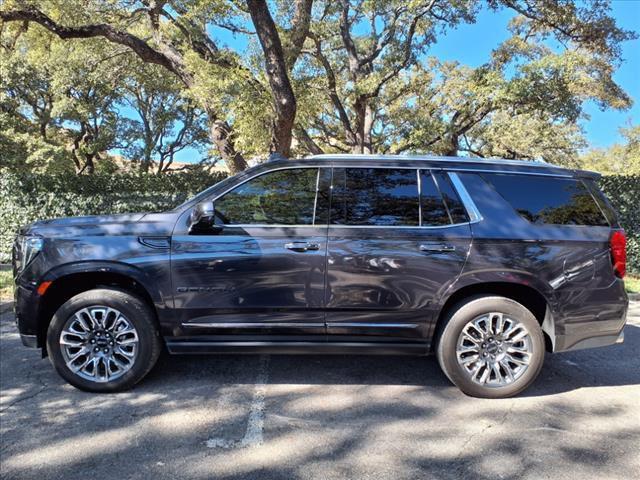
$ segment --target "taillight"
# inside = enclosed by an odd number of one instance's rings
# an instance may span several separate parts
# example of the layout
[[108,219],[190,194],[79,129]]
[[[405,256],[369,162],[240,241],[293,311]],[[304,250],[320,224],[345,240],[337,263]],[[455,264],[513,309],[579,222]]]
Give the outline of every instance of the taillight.
[[619,278],[624,278],[626,271],[626,236],[624,230],[614,231],[610,239],[610,245],[612,262],[614,271]]

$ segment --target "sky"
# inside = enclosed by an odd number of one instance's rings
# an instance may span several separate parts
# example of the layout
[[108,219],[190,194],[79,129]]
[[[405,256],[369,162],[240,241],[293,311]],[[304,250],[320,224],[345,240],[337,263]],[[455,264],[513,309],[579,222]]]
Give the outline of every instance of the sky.
[[[580,121],[591,147],[605,148],[623,140],[618,129],[631,123],[638,124],[640,120],[640,39],[622,43],[622,64],[613,77],[635,102],[629,110],[623,111],[607,110],[603,111],[593,102],[588,102],[585,106],[585,112],[588,117]],[[491,51],[510,36],[506,26],[514,13],[508,9],[496,12],[485,10],[479,13],[476,23],[470,24],[463,24],[439,37],[437,43],[433,45],[427,55],[437,57],[441,60],[455,61],[474,67],[482,64],[489,60]],[[612,14],[618,26],[624,29],[640,32],[640,0],[612,0]],[[245,50],[247,43],[246,38],[242,35],[235,36],[226,30],[217,29],[209,32],[222,43],[236,50]],[[176,156],[177,162],[196,162],[200,156],[196,150],[186,149]]]
[[[622,48],[623,63],[614,75],[614,79],[630,96],[635,101],[631,109],[624,111],[607,110],[602,112],[593,102],[586,103],[585,112],[590,118],[581,122],[589,142],[594,147],[607,147],[622,140],[618,130],[629,122],[640,123],[640,39],[623,43]],[[492,50],[500,43],[508,38],[507,24],[513,15],[511,11],[490,12],[486,10],[480,13],[476,23],[463,25],[439,38],[438,42],[428,53],[443,60],[454,60],[470,66],[479,66],[487,61]],[[640,0],[613,0],[611,13],[618,26],[624,29],[640,32]]]

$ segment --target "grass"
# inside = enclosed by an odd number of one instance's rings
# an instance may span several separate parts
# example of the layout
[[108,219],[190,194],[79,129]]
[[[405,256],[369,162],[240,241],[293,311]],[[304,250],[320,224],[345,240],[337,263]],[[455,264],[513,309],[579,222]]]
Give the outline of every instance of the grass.
[[12,270],[2,270],[0,273],[0,299],[3,301],[9,301],[13,299],[13,285]]
[[627,274],[624,279],[625,288],[628,293],[640,293],[640,277]]

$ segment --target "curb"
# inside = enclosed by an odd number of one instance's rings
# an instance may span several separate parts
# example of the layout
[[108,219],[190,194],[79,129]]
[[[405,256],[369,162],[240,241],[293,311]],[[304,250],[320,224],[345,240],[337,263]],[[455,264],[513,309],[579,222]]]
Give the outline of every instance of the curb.
[[640,293],[628,293],[627,295],[630,301],[640,301]]

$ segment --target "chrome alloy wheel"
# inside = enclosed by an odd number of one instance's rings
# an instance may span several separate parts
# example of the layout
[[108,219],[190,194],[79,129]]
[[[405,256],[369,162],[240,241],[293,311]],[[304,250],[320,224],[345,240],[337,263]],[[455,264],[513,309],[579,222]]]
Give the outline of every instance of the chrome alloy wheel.
[[81,309],[71,316],[66,322],[60,334],[59,341],[63,357],[67,367],[77,375],[92,382],[105,383],[120,377],[132,368],[138,355],[139,337],[135,328],[131,323],[121,312],[110,307],[98,305]]
[[457,361],[473,382],[488,387],[501,387],[511,384],[523,375],[529,366],[533,355],[533,345],[530,333],[521,322],[500,312],[492,312],[477,317],[466,324],[458,337],[456,352]]

